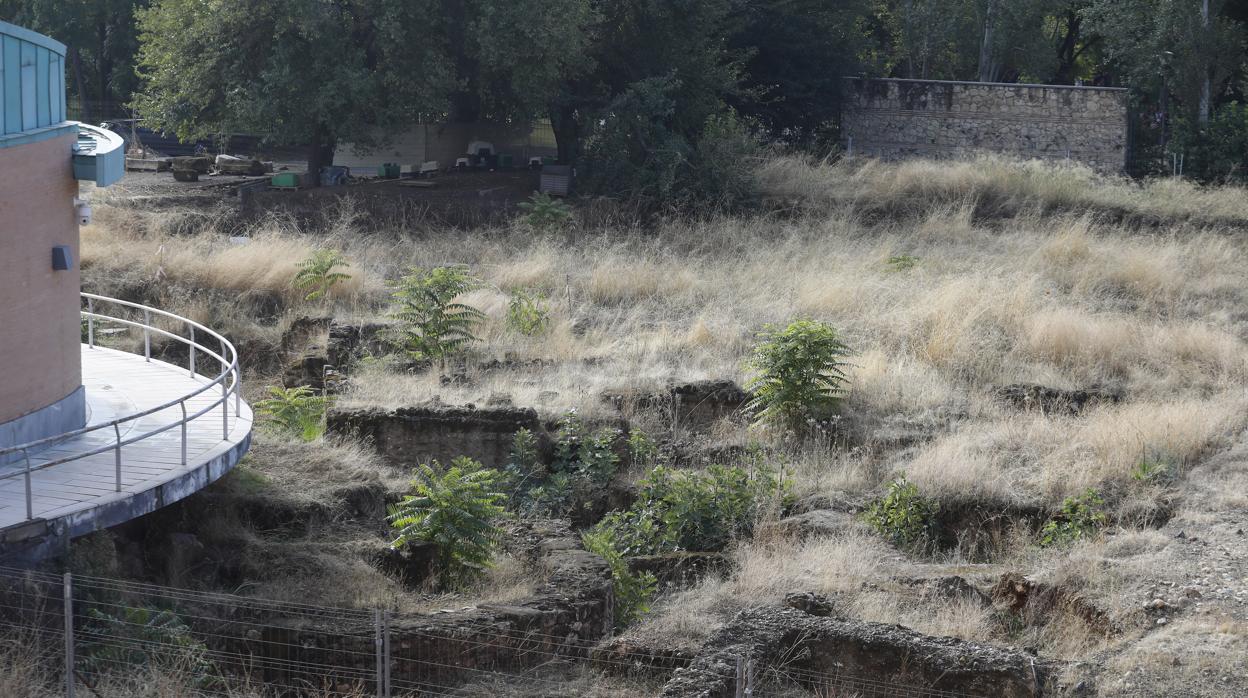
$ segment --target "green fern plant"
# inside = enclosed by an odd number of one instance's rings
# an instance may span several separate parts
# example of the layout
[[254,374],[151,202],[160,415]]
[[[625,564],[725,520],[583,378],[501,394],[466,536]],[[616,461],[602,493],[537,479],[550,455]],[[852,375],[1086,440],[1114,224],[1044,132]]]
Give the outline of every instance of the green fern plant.
[[332,403],[332,397],[316,395],[310,386],[300,386],[288,389],[277,386],[270,386],[266,389],[270,397],[256,402],[254,407],[264,421],[280,432],[312,442],[324,432],[326,411]]
[[472,331],[486,316],[476,308],[453,301],[457,297],[481,287],[481,282],[461,267],[438,267],[428,270],[413,268],[405,275],[391,284],[393,305],[389,315],[401,324],[397,331],[399,344],[416,361],[442,360],[461,352],[472,342],[478,341]]
[[412,483],[413,493],[404,496],[403,500],[389,509],[388,522],[398,533],[391,546],[397,549],[413,541],[424,541],[436,544],[439,564],[439,577],[448,587],[462,586],[479,577],[489,566],[494,553],[500,544],[502,533],[494,521],[504,515],[506,495],[501,491],[500,482],[504,477],[497,470],[486,469],[477,461],[462,456],[453,460],[450,467],[442,470],[438,463],[420,465],[414,472]]
[[566,202],[552,197],[548,194],[535,192],[528,201],[518,204],[519,208],[525,212],[524,221],[536,229],[551,229],[565,226],[572,218],[572,211]]
[[347,265],[347,261],[340,251],[332,249],[320,249],[313,252],[310,257],[298,263],[299,270],[291,282],[297,288],[308,291],[305,297],[305,301],[314,301],[325,297],[335,285],[352,277],[348,273],[333,270]]
[[746,386],[754,395],[747,405],[757,416],[757,421],[783,427],[798,433],[806,433],[814,422],[829,417],[845,392],[849,382],[845,370],[848,365],[844,360],[850,351],[831,326],[818,321],[798,320],[781,330],[769,324],[760,335],[761,341],[756,347],[746,366],[755,373]]

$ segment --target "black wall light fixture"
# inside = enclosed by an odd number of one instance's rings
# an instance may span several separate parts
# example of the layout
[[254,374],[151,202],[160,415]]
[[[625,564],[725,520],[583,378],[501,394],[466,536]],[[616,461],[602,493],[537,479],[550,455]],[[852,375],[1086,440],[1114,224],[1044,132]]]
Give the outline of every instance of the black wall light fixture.
[[70,270],[73,266],[73,258],[71,248],[67,245],[57,245],[52,248],[52,269],[58,271]]

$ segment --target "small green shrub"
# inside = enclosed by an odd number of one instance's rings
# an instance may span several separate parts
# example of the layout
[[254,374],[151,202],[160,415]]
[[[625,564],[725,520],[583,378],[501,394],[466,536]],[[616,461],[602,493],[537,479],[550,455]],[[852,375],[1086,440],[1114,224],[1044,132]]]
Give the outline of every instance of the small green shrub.
[[560,419],[556,436],[555,455],[551,470],[583,477],[596,486],[603,486],[609,482],[618,470],[619,456],[614,449],[614,443],[620,432],[609,428],[603,428],[591,433],[577,414],[571,410]]
[[438,545],[439,579],[449,587],[461,586],[480,576],[489,565],[501,539],[501,530],[493,522],[505,514],[504,503],[507,497],[500,489],[501,474],[497,470],[486,469],[478,462],[466,457],[458,457],[443,471],[435,460],[433,466],[424,463],[414,470],[412,485],[415,494],[405,495],[402,501],[390,508],[387,520],[399,532],[391,547],[399,548],[412,541],[427,541]]
[[573,214],[569,205],[561,199],[557,199],[546,193],[534,192],[527,201],[519,203],[518,207],[524,212],[523,220],[531,226],[540,230],[554,229],[565,226],[572,220]]
[[526,336],[536,336],[545,333],[549,327],[550,321],[549,313],[544,304],[545,298],[539,294],[533,294],[526,292],[519,292],[512,295],[509,302],[506,318],[507,327],[513,331]]
[[1044,547],[1065,545],[1079,539],[1093,535],[1106,525],[1107,517],[1103,510],[1104,501],[1101,495],[1094,489],[1090,488],[1077,497],[1067,497],[1063,502],[1061,510],[1050,519],[1041,529],[1040,545]]
[[221,674],[209,657],[208,648],[196,638],[181,617],[171,611],[157,608],[124,606],[115,612],[104,612],[94,607],[87,608],[87,622],[78,630],[80,643],[76,660],[78,670],[88,674],[105,674],[115,672],[132,675],[144,668],[162,673],[175,672],[189,677],[193,687],[200,690],[218,689],[221,685]]
[[640,483],[638,498],[629,510],[609,513],[594,530],[612,529],[617,548],[627,555],[653,554],[677,550],[704,551],[721,551],[733,540],[750,535],[762,511],[784,493],[785,485],[770,468],[760,467],[748,470],[738,466],[712,465],[704,471],[681,470],[657,466]]
[[631,466],[652,466],[657,461],[659,453],[658,447],[651,437],[642,430],[635,427],[629,430],[628,441],[628,447]]
[[270,386],[266,389],[270,397],[256,402],[255,407],[257,412],[265,422],[281,433],[308,441],[313,441],[323,433],[325,428],[325,414],[332,401],[332,397],[316,395],[310,386],[300,386],[288,389],[277,386]]
[[1177,475],[1175,466],[1169,459],[1144,454],[1133,468],[1131,474],[1133,479],[1144,484],[1167,485],[1171,484]]
[[898,272],[908,270],[916,266],[919,262],[920,258],[908,255],[900,255],[898,256],[892,256],[887,260],[886,265],[889,271]]
[[870,504],[862,516],[865,522],[900,548],[914,551],[929,546],[935,536],[936,516],[939,510],[938,503],[921,495],[917,486],[902,477],[889,484],[887,493]]
[[602,557],[606,562],[612,575],[614,598],[614,621],[617,629],[625,627],[649,611],[651,602],[658,582],[652,573],[633,574],[629,569],[627,561],[616,543],[614,531],[610,529],[596,529],[582,533],[582,541],[586,550]]
[[796,433],[806,433],[814,423],[829,418],[846,390],[849,381],[844,371],[848,364],[843,361],[849,352],[832,327],[822,322],[799,319],[781,330],[769,325],[760,336],[762,340],[755,348],[746,366],[755,373],[745,386],[754,394],[747,406],[756,413],[759,423],[768,423],[786,428]]
[[486,316],[477,308],[454,302],[454,298],[481,287],[481,282],[461,267],[438,267],[428,270],[413,268],[406,275],[391,283],[393,304],[389,315],[400,323],[397,342],[416,361],[441,360],[461,352],[472,342],[477,341],[472,331]]
[[517,506],[517,511],[523,516],[539,518],[549,518],[566,517],[572,510],[577,488],[572,476],[565,473],[554,473],[544,480],[542,484],[534,486],[523,492]]
[[314,301],[325,297],[333,286],[351,277],[346,273],[333,270],[347,265],[347,259],[336,249],[320,249],[313,252],[310,257],[298,263],[299,270],[291,282],[294,287],[307,291],[305,301]]

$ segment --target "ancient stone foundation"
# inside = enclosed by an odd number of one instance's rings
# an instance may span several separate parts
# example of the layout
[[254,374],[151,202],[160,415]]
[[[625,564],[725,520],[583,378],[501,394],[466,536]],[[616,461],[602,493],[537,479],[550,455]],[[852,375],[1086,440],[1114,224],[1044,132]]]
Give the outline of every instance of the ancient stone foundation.
[[851,154],[893,159],[912,157],[946,158],[967,156],[983,151],[1050,160],[1072,160],[1109,173],[1124,169],[1127,153],[1127,89],[1113,88],[892,79],[846,79],[841,143]]

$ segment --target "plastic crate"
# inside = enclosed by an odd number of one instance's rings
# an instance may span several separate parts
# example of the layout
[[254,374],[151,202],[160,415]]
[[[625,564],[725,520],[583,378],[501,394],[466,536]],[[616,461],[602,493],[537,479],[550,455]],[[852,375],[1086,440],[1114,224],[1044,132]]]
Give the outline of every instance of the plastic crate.
[[299,173],[280,173],[273,176],[270,180],[270,186],[277,188],[296,189],[300,187],[302,183],[302,179]]

